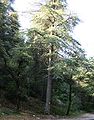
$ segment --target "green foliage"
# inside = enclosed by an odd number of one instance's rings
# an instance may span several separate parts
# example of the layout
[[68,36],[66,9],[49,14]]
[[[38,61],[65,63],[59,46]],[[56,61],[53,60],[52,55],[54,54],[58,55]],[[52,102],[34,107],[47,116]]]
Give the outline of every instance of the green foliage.
[[[8,100],[12,103],[16,105],[18,111],[20,108],[22,102],[25,105],[28,101],[30,106],[29,110],[33,110],[39,113],[43,113],[46,96],[47,81],[49,76],[48,73],[50,70],[50,77],[52,81],[51,88],[52,86],[51,109],[51,114],[65,115],[68,110],[70,111],[70,114],[81,110],[92,111],[94,108],[94,77],[94,58],[86,59],[80,44],[78,41],[74,40],[71,34],[74,28],[80,21],[76,15],[70,14],[67,9],[67,5],[65,1],[58,0],[52,1],[54,0],[48,1],[45,5],[41,5],[41,6],[38,12],[33,16],[32,23],[32,27],[28,30],[28,34],[22,33],[19,29],[20,26],[18,20],[18,16],[15,11],[11,6],[11,1],[4,0],[5,2],[0,1],[0,92],[1,98]],[[9,109],[5,109],[0,110],[0,115],[10,114],[14,113]],[[24,34],[27,36],[25,38]]]
[[3,108],[5,107],[1,108],[0,109],[0,116],[9,115],[14,115],[19,114],[17,112],[11,109],[7,108]]

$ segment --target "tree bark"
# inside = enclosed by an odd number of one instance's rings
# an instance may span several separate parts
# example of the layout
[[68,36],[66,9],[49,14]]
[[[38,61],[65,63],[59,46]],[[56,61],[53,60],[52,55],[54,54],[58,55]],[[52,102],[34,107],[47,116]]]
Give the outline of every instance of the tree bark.
[[49,52],[48,65],[48,75],[47,86],[46,99],[45,112],[46,114],[50,114],[50,110],[51,100],[51,95],[52,81],[52,69],[51,71],[52,63],[52,58],[53,50],[53,46],[54,45],[50,44]]
[[71,106],[72,98],[72,85],[70,83],[69,88],[69,95],[68,106],[67,110],[66,115],[69,115],[70,110]]
[[20,107],[20,89],[19,80],[17,79],[15,79],[16,87],[16,93],[17,91],[16,100],[17,103],[16,104],[16,110],[19,111]]

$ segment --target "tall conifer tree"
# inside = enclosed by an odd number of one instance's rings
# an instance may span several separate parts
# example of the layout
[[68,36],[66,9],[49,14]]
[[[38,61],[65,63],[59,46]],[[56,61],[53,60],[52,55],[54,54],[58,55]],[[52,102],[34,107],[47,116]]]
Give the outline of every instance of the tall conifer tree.
[[74,15],[68,13],[68,11],[66,7],[66,2],[61,0],[47,0],[45,5],[42,5],[39,10],[34,16],[32,22],[32,27],[29,32],[29,36],[31,39],[31,45],[34,44],[34,45],[43,44],[44,48],[45,50],[46,48],[46,53],[48,68],[47,67],[48,72],[47,76],[48,76],[47,82],[47,86],[46,99],[45,112],[48,114],[50,114],[51,96],[52,83],[53,77],[52,79],[53,64],[55,61],[55,55],[60,53],[60,51],[62,51],[62,55],[63,57],[63,53],[69,55],[73,55],[79,51],[81,50],[78,46],[80,45],[77,41],[73,39],[70,33],[71,33],[74,27],[78,23],[79,19],[75,16],[72,16]]

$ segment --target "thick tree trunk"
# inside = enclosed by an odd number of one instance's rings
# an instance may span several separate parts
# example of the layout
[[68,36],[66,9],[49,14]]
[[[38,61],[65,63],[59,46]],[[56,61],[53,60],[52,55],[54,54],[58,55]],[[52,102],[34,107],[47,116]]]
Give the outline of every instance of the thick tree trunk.
[[69,115],[70,110],[71,106],[72,98],[72,85],[70,83],[69,88],[69,95],[68,106],[67,110],[66,115]]

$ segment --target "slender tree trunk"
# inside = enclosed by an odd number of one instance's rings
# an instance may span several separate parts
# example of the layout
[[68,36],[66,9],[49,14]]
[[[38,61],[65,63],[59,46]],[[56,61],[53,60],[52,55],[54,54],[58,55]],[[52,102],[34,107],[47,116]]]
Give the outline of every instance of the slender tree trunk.
[[50,110],[51,100],[51,95],[52,81],[52,69],[51,71],[52,63],[52,56],[53,50],[53,46],[54,45],[50,44],[49,52],[48,65],[48,75],[47,86],[46,99],[45,112],[46,114],[50,114]]
[[19,111],[20,107],[20,97],[19,84],[19,80],[17,79],[15,80],[16,84],[16,89],[17,93],[16,100],[16,110]]
[[[48,59],[48,75],[47,86],[46,97],[46,101],[45,112],[46,114],[50,114],[50,106],[51,102],[50,104],[51,100],[51,85],[52,81],[51,76],[51,52],[52,54],[51,49],[50,47],[49,49],[49,53],[50,55]],[[51,45],[49,46],[51,47]]]
[[20,109],[20,99],[18,95],[17,99],[17,103],[16,110],[19,111]]
[[[46,97],[46,101],[45,112],[46,114],[50,114],[51,100],[51,96],[52,82],[52,71],[51,66],[52,68],[53,57],[54,47],[52,43],[50,43],[49,53],[48,64],[48,75],[47,88]],[[53,17],[52,26],[53,27],[54,27],[55,21],[55,17]],[[53,30],[52,30],[50,34],[50,35],[54,35],[55,34]],[[54,4],[53,9],[56,10],[57,8],[56,4],[55,6]],[[54,3],[57,1],[53,0],[51,1]]]
[[68,106],[67,110],[66,115],[69,115],[70,110],[71,106],[72,98],[72,85],[70,83],[69,88],[69,95]]

